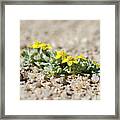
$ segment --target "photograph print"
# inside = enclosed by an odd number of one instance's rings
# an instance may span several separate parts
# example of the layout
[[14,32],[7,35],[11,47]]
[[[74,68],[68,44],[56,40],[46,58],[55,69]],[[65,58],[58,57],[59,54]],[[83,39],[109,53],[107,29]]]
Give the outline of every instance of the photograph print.
[[20,100],[100,100],[100,20],[21,20],[20,23]]

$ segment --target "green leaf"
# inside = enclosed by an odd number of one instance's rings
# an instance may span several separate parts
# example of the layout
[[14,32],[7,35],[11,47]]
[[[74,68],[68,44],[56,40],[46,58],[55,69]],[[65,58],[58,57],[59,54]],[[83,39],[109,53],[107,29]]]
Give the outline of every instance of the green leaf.
[[49,62],[49,57],[48,57],[44,54],[42,54],[42,59],[43,57],[44,61]]

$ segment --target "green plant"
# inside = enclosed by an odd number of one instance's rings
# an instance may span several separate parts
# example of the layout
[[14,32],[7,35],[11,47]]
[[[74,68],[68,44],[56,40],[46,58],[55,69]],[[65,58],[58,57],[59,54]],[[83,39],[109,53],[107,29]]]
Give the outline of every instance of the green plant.
[[74,57],[67,54],[64,50],[60,51],[56,51],[52,50],[52,49],[51,45],[37,41],[35,41],[34,44],[30,45],[29,47],[25,48],[21,54],[21,56],[23,59],[23,61],[21,63],[21,67],[23,67],[31,65],[36,66],[44,71],[45,75],[49,76],[47,77],[56,76],[65,76],[73,74],[75,75],[82,74],[90,74],[90,75],[94,74],[98,74],[100,71],[100,64],[85,57],[81,54],[82,55],[76,56]]

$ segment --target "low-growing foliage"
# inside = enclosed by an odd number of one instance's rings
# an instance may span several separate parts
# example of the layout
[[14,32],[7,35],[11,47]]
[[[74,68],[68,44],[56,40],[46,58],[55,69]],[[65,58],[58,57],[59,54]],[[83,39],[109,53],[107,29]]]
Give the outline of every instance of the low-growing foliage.
[[90,74],[90,75],[94,74],[98,74],[100,71],[100,64],[99,64],[95,61],[93,61],[88,58],[87,58],[82,54],[81,54],[78,56],[73,57],[73,56],[67,54],[64,50],[58,51],[56,51],[52,50],[52,46],[50,44],[42,43],[44,42],[35,41],[34,44],[33,44],[26,48],[22,50],[21,56],[23,60],[22,62],[21,60],[21,67],[31,66],[30,65],[36,66],[44,71],[45,75],[49,76],[47,77],[56,76],[65,76],[73,74],[77,75],[80,74]]

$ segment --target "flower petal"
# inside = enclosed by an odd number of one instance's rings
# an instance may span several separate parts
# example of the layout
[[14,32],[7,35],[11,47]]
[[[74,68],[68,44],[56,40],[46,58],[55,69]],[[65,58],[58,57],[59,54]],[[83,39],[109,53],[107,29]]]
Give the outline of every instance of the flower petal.
[[57,54],[56,57],[56,59],[59,59],[61,56]]
[[62,63],[66,63],[68,60],[66,58],[62,60]]
[[78,61],[76,60],[73,62],[76,64],[78,64]]

